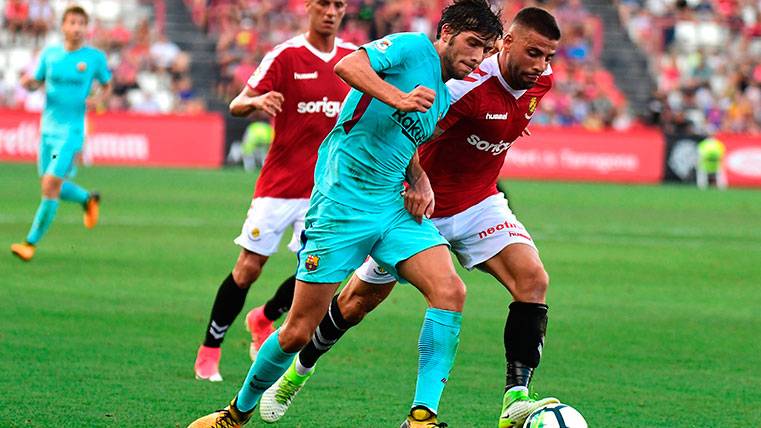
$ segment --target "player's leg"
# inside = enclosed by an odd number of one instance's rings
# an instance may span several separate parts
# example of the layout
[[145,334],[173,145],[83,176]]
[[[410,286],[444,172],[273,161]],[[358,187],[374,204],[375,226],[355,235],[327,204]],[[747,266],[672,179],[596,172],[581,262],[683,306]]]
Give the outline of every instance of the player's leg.
[[430,305],[426,311],[419,339],[419,363],[415,397],[410,413],[402,426],[406,427],[429,426],[437,423],[438,406],[447,379],[453,365],[458,344],[462,310],[466,294],[465,285],[456,273],[445,240],[430,220],[426,219],[419,225],[406,211],[402,210],[391,220],[383,238],[373,249],[371,254],[375,260],[395,277],[404,278],[420,290]]
[[232,272],[223,280],[218,288],[213,304],[203,343],[199,348],[194,368],[196,378],[201,380],[222,381],[219,371],[219,362],[221,358],[221,346],[229,328],[242,310],[249,290],[252,284],[259,276],[268,257],[251,251],[246,248],[242,248]]
[[35,213],[34,219],[26,237],[25,242],[12,244],[11,249],[12,253],[25,261],[29,261],[34,255],[37,245],[52,224],[57,214],[62,183],[72,167],[76,151],[67,147],[64,141],[58,140],[51,141],[44,136],[41,141],[38,159],[38,169],[41,179],[41,200]]
[[459,333],[466,292],[464,284],[456,273],[447,246],[440,245],[421,252],[398,264],[397,268],[400,275],[418,288],[428,301],[429,307],[426,311],[419,339],[419,363],[415,395],[412,408],[404,426],[414,427],[437,422],[436,417],[441,396],[454,363],[456,353],[459,343]]
[[[312,198],[307,220],[310,225],[303,234],[303,248],[298,254],[297,279],[292,307],[284,324],[264,342],[242,388],[226,413],[217,412],[200,419],[190,426],[198,427],[211,426],[219,417],[228,418],[230,427],[239,424],[241,420],[231,419],[236,412],[248,418],[264,391],[274,384],[292,362],[297,352],[308,343],[320,321],[324,316],[340,281],[361,264],[380,233],[377,219],[340,204],[336,204],[316,192]],[[336,233],[336,224],[342,224],[341,233]]]
[[709,183],[708,173],[701,167],[699,165],[696,169],[696,180],[698,188],[705,191],[708,187]]
[[95,227],[99,219],[100,194],[96,191],[91,192],[83,188],[69,178],[62,183],[60,195],[61,200],[78,204],[83,208],[84,212],[83,219],[83,223],[86,228],[91,229]]
[[552,397],[534,400],[529,397],[528,388],[534,371],[539,364],[546,332],[548,308],[546,304],[546,295],[549,279],[536,250],[533,246],[517,243],[506,246],[500,253],[478,266],[493,275],[497,279],[510,291],[514,300],[509,306],[503,337],[506,360],[506,379],[500,427],[521,426],[529,414],[541,407],[558,401]]
[[386,273],[378,274],[376,270],[380,267],[370,258],[354,274],[338,296],[334,296],[329,308],[309,342],[299,353],[294,362],[277,382],[264,393],[261,402],[261,417],[268,422],[275,422],[284,416],[296,395],[303,387],[314,371],[317,360],[331,349],[350,328],[358,324],[365,316],[379,305],[391,292],[396,282],[394,278]]
[[[289,310],[293,299],[295,283],[295,275],[283,281],[277,289],[274,295],[262,306],[257,307],[248,312],[246,316],[246,326],[251,335],[251,342],[249,348],[249,356],[254,361],[261,345],[274,330],[274,322]],[[289,200],[290,211],[283,214],[294,218],[292,225],[293,229],[292,238],[288,245],[289,250],[295,253],[302,247],[300,238],[304,228],[305,217],[308,207],[308,200]]]
[[505,198],[501,195],[495,195],[446,221],[452,224],[437,224],[441,229],[449,232],[453,250],[463,267],[470,269],[476,267],[493,275],[512,295],[513,301],[510,305],[503,336],[506,353],[506,370],[507,374],[502,416],[500,426],[513,426],[517,423],[522,424],[528,411],[558,400],[551,398],[535,401],[529,399],[527,389],[534,369],[538,366],[545,335],[547,319],[546,295],[549,279],[530,234],[509,209]]
[[248,312],[245,319],[246,323],[246,329],[251,333],[251,342],[249,348],[249,355],[252,361],[254,361],[262,343],[274,332],[274,322],[290,310],[293,298],[295,287],[295,274],[286,279],[279,285],[274,294],[264,305],[256,307]]
[[196,378],[214,381],[222,381],[218,366],[221,356],[221,345],[228,330],[243,308],[248,291],[253,283],[258,279],[269,256],[276,252],[285,228],[292,222],[293,208],[297,200],[289,200],[269,198],[256,198],[252,202],[241,230],[241,234],[233,241],[241,247],[240,254],[232,271],[220,284],[213,304],[203,343],[199,348],[194,368]]
[[[292,362],[296,354],[309,340],[315,329],[327,310],[333,294],[340,283],[307,283],[297,280],[292,308],[284,324],[263,343],[258,355],[251,367],[241,388],[228,407],[224,410],[210,414],[195,421],[189,427],[232,426],[241,426],[249,420],[263,393],[276,382]],[[227,424],[219,423],[220,419]]]

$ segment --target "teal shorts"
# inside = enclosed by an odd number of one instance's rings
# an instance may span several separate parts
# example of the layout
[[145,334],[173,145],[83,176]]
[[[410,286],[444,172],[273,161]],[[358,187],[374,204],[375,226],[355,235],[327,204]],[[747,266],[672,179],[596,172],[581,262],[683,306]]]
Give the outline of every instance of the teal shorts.
[[368,255],[372,256],[377,262],[398,280],[402,280],[395,268],[399,263],[431,247],[448,244],[430,220],[426,219],[420,225],[405,209],[402,201],[380,212],[366,212],[335,202],[315,190],[310,201],[310,207],[306,216],[305,229],[302,233],[302,247],[298,254],[298,265],[296,278],[304,282],[317,283],[337,283],[342,281],[364,262]]
[[76,170],[75,163],[75,158],[82,148],[83,137],[77,137],[61,138],[47,135],[43,135],[41,138],[40,148],[38,156],[38,172],[39,176],[50,175],[63,179],[73,176]]

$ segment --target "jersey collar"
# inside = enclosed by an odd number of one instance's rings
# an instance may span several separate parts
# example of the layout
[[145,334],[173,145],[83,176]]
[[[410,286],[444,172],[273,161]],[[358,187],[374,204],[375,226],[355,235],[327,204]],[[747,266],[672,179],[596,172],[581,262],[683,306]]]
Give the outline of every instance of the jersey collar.
[[335,56],[337,51],[337,47],[341,40],[337,37],[335,38],[333,46],[331,52],[323,52],[319,50],[310,44],[305,34],[303,34],[299,37],[301,37],[305,47],[313,54],[323,61],[327,63],[331,61]]

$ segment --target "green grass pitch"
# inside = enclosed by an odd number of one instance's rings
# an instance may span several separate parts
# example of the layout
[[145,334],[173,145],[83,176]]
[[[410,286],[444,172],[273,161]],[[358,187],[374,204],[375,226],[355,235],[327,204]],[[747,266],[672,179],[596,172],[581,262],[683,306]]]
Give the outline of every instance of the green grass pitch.
[[[12,258],[7,245],[24,237],[37,205],[39,192],[34,166],[0,164],[0,234],[5,251],[0,266],[0,427],[185,427],[192,419],[221,407],[235,394],[249,366],[246,335],[241,318],[234,324],[224,346],[221,369],[226,381],[215,384],[194,381],[192,366],[218,283],[230,272],[238,251],[232,241],[243,222],[253,187],[253,176],[237,171],[207,171],[95,168],[80,171],[79,183],[103,191],[102,222],[93,232],[83,229],[80,208],[65,203],[31,264]],[[592,427],[761,427],[761,192],[744,190],[702,192],[689,187],[508,182],[516,212],[535,237],[551,279],[549,334],[534,389],[542,395],[553,395],[581,410]],[[319,363],[316,373],[279,427],[395,427],[402,421],[413,396],[417,358],[417,337],[425,305],[421,296],[410,287],[399,287],[384,304]],[[469,291],[456,365],[441,403],[441,418],[454,427],[496,427],[504,378],[502,334],[508,297],[490,276],[476,272],[462,272]],[[272,258],[248,298],[246,309],[259,305],[294,268],[294,257],[283,250]]]

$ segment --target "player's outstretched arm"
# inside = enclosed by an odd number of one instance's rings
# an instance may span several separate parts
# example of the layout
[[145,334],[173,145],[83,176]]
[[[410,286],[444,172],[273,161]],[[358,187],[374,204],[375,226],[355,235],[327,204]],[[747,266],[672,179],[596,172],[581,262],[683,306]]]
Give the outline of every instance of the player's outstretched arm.
[[284,101],[284,96],[280,93],[275,91],[271,91],[264,94],[259,94],[246,86],[234,100],[230,104],[229,109],[231,114],[236,117],[245,117],[256,111],[261,111],[274,118],[278,113],[282,111],[282,105]]
[[406,176],[409,187],[405,193],[404,197],[405,201],[405,209],[415,218],[418,223],[422,223],[423,216],[430,218],[433,213],[435,205],[434,193],[429,180],[419,161],[418,153],[416,152],[409,164],[407,169]]
[[31,92],[36,90],[41,87],[43,82],[35,79],[27,74],[23,74],[20,78],[20,83],[26,90]]
[[381,101],[398,110],[405,112],[417,111],[426,112],[433,104],[435,97],[435,92],[428,88],[421,86],[416,87],[413,91],[406,93],[383,80],[372,67],[368,56],[365,50],[361,49],[343,58],[334,68],[335,73],[354,88]]

